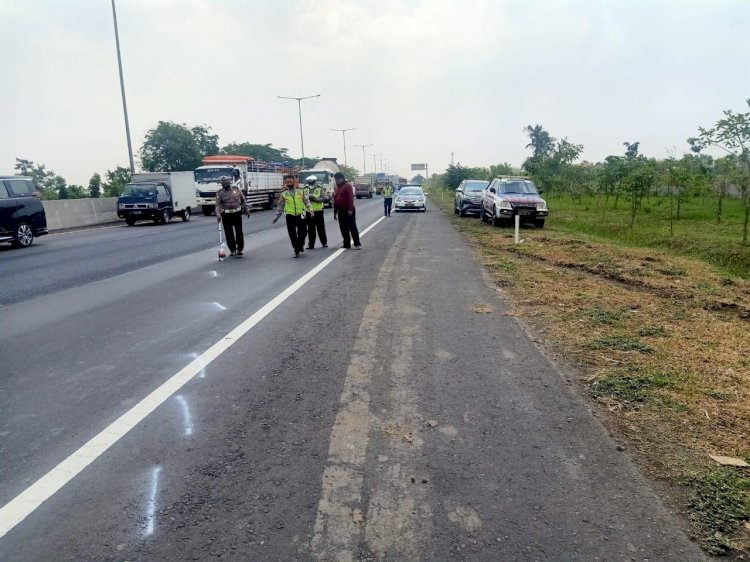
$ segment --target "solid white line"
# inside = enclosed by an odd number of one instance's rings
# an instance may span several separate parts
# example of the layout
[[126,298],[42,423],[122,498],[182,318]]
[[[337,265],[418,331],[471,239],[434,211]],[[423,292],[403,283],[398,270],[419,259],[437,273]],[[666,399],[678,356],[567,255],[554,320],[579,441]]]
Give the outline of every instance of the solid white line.
[[[277,296],[245,320],[220,340],[178,372],[63,461],[0,509],[0,539],[78,474],[130,431],[134,427],[178,391],[191,379],[202,372],[205,367],[218,357],[343,253],[345,249],[339,249],[288,287]],[[361,236],[365,235],[385,218],[381,217],[362,232]]]
[[146,518],[147,524],[144,533],[147,536],[153,534],[154,530],[154,524],[156,501],[156,496],[158,489],[158,477],[162,467],[155,467],[152,472],[152,477],[151,488],[147,508]]
[[175,398],[180,404],[182,408],[185,425],[185,434],[189,436],[193,434],[193,427],[189,410],[189,407],[185,398],[181,395],[177,395]]

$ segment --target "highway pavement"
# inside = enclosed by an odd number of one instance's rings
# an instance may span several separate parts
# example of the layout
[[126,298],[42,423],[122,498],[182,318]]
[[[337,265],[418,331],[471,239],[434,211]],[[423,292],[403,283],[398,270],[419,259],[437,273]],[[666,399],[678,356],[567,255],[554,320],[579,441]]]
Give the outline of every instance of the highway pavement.
[[[511,315],[507,297],[488,284],[466,244],[434,205],[426,213],[382,215],[382,199],[356,201],[363,251],[342,250],[337,225],[327,210],[328,245],[294,259],[283,222],[271,226],[272,212],[257,212],[245,221],[246,257],[217,262],[217,226],[214,217],[195,217],[188,223],[110,227],[43,237],[27,250],[0,250],[0,560],[525,560],[703,560],[702,554],[560,373]],[[476,314],[477,304],[490,306],[492,314]]]

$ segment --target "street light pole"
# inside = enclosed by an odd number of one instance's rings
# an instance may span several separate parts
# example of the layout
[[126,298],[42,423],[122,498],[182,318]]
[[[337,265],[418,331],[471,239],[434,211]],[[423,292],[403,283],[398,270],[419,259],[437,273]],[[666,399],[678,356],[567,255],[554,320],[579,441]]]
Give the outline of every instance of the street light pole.
[[373,146],[373,144],[370,144],[366,145],[353,145],[356,147],[360,147],[362,148],[363,156],[363,170],[362,174],[365,175],[366,173],[366,161],[365,148]]
[[300,130],[301,145],[302,159],[302,164],[303,170],[305,167],[305,157],[304,150],[303,131],[302,124],[301,105],[301,101],[307,99],[318,97],[320,97],[320,93],[315,95],[308,96],[302,97],[294,97],[276,96],[280,99],[285,99],[296,100],[298,103],[299,120]]
[[344,157],[344,165],[348,167],[347,160],[346,144],[345,133],[348,131],[355,130],[358,128],[354,127],[353,128],[343,129],[330,129],[333,131],[341,132],[342,134],[343,139]]
[[134,159],[133,154],[130,131],[125,91],[119,39],[119,35],[116,15],[115,0],[111,0],[113,16],[116,45],[121,91],[125,125],[130,167],[131,174],[135,173]]

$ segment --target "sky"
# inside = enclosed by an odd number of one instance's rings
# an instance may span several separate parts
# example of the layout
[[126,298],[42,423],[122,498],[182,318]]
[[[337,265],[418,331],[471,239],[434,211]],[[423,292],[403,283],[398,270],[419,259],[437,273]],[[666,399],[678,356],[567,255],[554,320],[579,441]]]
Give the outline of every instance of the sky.
[[[430,173],[444,170],[452,161],[469,166],[485,166],[506,161],[518,167],[529,154],[524,126],[542,124],[553,136],[584,145],[583,160],[596,161],[624,151],[623,141],[640,141],[643,154],[663,158],[668,150],[687,151],[686,139],[721,117],[723,110],[747,111],[746,99],[750,96],[750,0],[118,0],[117,11],[130,125],[136,158],[146,132],[161,120],[212,127],[223,145],[233,142],[270,143],[296,157],[301,155],[297,103],[277,96],[321,96],[302,102],[305,157],[344,157],[342,135],[329,129],[357,127],[347,134],[347,163],[372,172],[373,160],[354,145],[372,144],[365,153],[376,154],[377,168],[411,178],[410,163],[429,163]],[[87,185],[90,175],[128,163],[110,0],[1,0],[0,5],[0,174],[12,173],[16,157],[43,163],[72,183]]]

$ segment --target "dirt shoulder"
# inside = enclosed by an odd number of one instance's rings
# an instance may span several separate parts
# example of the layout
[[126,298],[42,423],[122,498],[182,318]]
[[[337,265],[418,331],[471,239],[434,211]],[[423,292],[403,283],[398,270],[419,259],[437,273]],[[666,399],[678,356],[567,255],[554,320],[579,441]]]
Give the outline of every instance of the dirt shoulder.
[[515,245],[511,229],[490,227],[477,219],[453,217],[450,197],[432,199],[447,213],[458,230],[466,236],[493,282],[513,296],[513,312],[539,334],[550,353],[574,365],[580,383],[613,433],[629,444],[630,451],[644,473],[654,480],[676,510],[686,515],[691,533],[709,553],[743,557],[750,553],[750,469],[719,465],[710,455],[733,457],[750,463],[750,281],[728,277],[704,262],[648,248],[630,247],[568,231],[553,224],[544,230],[522,229],[522,244]]

